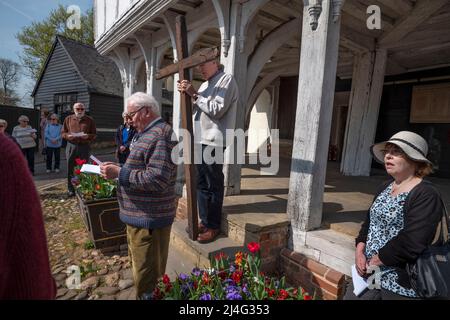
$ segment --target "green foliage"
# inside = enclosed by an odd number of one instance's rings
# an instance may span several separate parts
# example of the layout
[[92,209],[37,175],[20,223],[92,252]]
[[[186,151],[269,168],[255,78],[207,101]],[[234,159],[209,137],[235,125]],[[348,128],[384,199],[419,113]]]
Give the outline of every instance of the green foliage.
[[84,249],[86,250],[93,249],[95,248],[94,243],[90,240],[89,240],[85,242],[84,245]]
[[47,57],[51,49],[56,35],[62,35],[68,38],[90,45],[94,44],[93,10],[91,9],[86,12],[81,14],[81,29],[69,29],[66,22],[72,13],[67,13],[66,9],[62,4],[56,9],[52,10],[47,18],[39,22],[32,22],[30,26],[25,26],[16,36],[19,42],[24,48],[23,53],[21,57],[22,63],[29,72],[32,77],[37,80],[44,65]]

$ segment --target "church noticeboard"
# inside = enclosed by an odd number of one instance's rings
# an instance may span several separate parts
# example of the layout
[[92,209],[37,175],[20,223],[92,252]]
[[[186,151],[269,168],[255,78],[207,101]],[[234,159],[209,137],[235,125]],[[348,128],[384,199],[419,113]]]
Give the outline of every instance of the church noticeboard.
[[419,86],[414,86],[413,90],[410,120],[411,123],[450,123],[450,83],[446,83],[444,84],[439,84]]

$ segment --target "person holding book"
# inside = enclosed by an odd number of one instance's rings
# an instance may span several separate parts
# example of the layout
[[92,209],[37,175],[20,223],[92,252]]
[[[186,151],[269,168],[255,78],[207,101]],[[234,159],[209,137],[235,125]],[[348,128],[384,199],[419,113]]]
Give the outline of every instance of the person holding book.
[[36,132],[38,132],[29,125],[29,118],[25,115],[21,115],[18,119],[19,125],[15,126],[13,129],[12,135],[16,140],[19,144],[22,151],[27,160],[28,166],[30,171],[34,176],[34,153],[36,145],[36,141],[37,137]]

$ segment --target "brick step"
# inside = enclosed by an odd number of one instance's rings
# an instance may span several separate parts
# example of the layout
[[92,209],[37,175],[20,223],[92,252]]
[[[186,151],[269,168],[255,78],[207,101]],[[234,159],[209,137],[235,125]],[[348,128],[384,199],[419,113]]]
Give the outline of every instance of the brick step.
[[[231,210],[227,210],[227,206],[224,206],[222,219],[221,230],[228,241],[231,241],[232,245],[240,248],[244,247],[250,242],[258,242],[261,246],[262,270],[268,272],[277,270],[277,263],[281,250],[287,246],[289,220],[286,215],[266,213],[262,214],[253,212],[253,213],[234,212]],[[177,220],[182,221],[184,226],[180,232],[183,235],[178,237],[175,241],[185,242],[188,240],[187,244],[192,247],[192,241],[188,238],[184,229],[187,225],[186,206],[186,198],[180,198],[178,203]],[[216,249],[226,247],[217,240],[209,245],[202,245],[195,241],[195,244],[201,248],[204,246],[211,246]],[[208,255],[197,255],[198,261],[207,264]],[[179,246],[185,246],[187,245],[179,242]]]
[[243,247],[236,242],[222,234],[213,242],[205,244],[200,244],[199,242],[191,240],[185,230],[187,226],[187,220],[176,220],[172,226],[171,239],[171,244],[189,256],[193,261],[195,265],[201,268],[210,267],[210,259],[220,252],[223,252],[231,257],[235,255],[236,252],[243,250]]

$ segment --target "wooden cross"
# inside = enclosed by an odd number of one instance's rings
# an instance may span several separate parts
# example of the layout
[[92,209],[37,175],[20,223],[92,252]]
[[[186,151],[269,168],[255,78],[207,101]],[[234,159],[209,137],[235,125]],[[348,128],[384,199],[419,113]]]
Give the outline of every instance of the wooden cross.
[[[193,165],[194,161],[193,157],[194,153],[193,136],[192,111],[191,97],[185,93],[182,93],[180,106],[181,116],[181,127],[189,132],[191,139],[183,139],[183,152],[185,164],[185,171],[187,194],[187,207],[189,236],[192,240],[196,240],[198,235],[197,199],[196,194],[196,179]],[[208,61],[216,59],[219,55],[218,48],[209,48],[200,50],[193,55],[189,57],[188,52],[187,33],[185,17],[180,15],[176,19],[176,48],[179,61],[160,70],[155,77],[158,80],[179,72],[179,80],[190,80],[189,73],[189,69]]]

